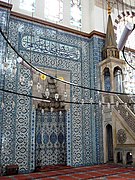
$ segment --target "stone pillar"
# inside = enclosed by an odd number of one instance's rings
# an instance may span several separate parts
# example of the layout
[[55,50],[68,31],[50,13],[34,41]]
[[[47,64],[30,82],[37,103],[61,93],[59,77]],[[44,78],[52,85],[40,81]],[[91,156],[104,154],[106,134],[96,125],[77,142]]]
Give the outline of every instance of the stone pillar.
[[[101,89],[104,90],[105,89],[104,76],[103,69],[101,67]],[[104,96],[102,94],[102,102],[104,102]]]
[[114,150],[114,162],[116,165],[117,161],[117,151]]
[[135,153],[132,153],[133,163],[134,168],[135,166]]
[[101,73],[101,78],[102,86],[102,90],[106,90],[105,89],[104,76],[103,70]]
[[126,165],[127,162],[126,157],[126,152],[124,150],[123,155],[123,165]]
[[114,91],[115,89],[114,79],[113,70],[114,69],[110,68],[110,81],[111,87],[111,91]]

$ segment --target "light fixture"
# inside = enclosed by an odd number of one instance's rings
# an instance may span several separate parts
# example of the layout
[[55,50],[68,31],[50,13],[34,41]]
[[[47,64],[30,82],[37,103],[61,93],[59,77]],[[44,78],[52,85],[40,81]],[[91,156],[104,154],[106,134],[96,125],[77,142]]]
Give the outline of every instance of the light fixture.
[[67,92],[65,90],[64,95],[64,100],[67,100]]
[[41,87],[42,87],[40,83],[38,81],[37,85],[37,89],[39,93],[41,91]]
[[17,60],[18,63],[21,63],[23,61],[21,57],[18,57]]
[[116,107],[120,106],[119,105],[119,102],[117,100],[116,102]]
[[107,104],[108,109],[110,109],[111,106],[109,102]]
[[49,98],[50,94],[48,87],[47,87],[45,91],[45,95],[47,99]]
[[127,103],[126,104],[125,102],[124,107],[127,108]]
[[57,101],[59,97],[59,94],[57,93],[55,93],[55,100]]
[[40,76],[41,81],[42,80],[46,80],[46,75],[42,74]]
[[90,104],[94,103],[93,102],[93,98],[91,96],[90,100]]
[[62,77],[58,77],[59,80],[64,81],[64,78]]
[[[67,100],[67,96],[66,87],[66,83],[65,86],[64,96],[63,94],[64,97],[65,102]],[[64,81],[64,78],[63,79]]]
[[81,100],[82,105],[84,105],[84,99]]
[[62,111],[60,109],[59,113],[60,117],[62,115]]
[[44,109],[43,110],[42,108],[41,113],[44,114]]
[[99,107],[103,106],[102,105],[102,101],[101,103],[100,99],[98,105],[99,103]]
[[53,107],[50,108],[51,114],[53,111]]

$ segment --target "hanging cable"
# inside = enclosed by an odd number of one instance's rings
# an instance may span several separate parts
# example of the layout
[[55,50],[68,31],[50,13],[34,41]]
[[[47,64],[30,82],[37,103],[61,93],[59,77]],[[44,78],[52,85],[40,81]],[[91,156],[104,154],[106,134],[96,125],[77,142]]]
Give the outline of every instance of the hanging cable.
[[4,38],[7,42],[8,44],[14,51],[18,56],[19,57],[26,63],[27,66],[28,64],[29,68],[31,67],[35,72],[35,73],[37,72],[45,75],[49,77],[57,80],[67,84],[72,85],[77,87],[86,89],[95,91],[100,92],[111,94],[115,94],[128,95],[135,95],[135,94],[125,93],[111,91],[107,91],[99,89],[92,88],[86,87],[73,83],[63,80],[62,80],[58,78],[56,78],[56,77],[42,71],[34,66],[30,63],[25,60],[12,45],[8,40],[2,31],[0,27],[0,32]]
[[124,59],[129,66],[134,70],[135,70],[135,66],[134,68],[127,60],[125,54],[125,45],[122,51]]
[[[50,100],[35,96],[21,93],[16,92],[4,89],[4,91],[1,87],[0,90],[1,91],[3,91],[7,93],[15,94],[20,96],[32,98],[33,100],[42,101],[48,103],[52,102]],[[73,104],[82,104],[82,100],[81,102],[75,101],[67,101],[59,100],[59,102]],[[95,104],[99,105],[99,102],[97,102],[91,101],[93,102],[83,102],[83,104],[91,104],[89,105]],[[119,103],[119,105],[126,105],[124,104],[126,103],[123,102]],[[101,102],[100,103],[103,105],[107,105],[107,103]],[[133,105],[131,104],[135,105],[135,102],[131,102],[128,104]],[[116,105],[116,103],[112,103],[109,105]]]

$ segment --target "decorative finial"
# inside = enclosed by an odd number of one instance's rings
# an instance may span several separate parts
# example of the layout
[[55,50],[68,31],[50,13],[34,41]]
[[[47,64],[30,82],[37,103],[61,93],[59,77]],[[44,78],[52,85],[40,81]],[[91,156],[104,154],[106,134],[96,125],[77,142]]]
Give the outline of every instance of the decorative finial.
[[110,0],[108,0],[108,15],[112,14],[111,13],[111,9]]

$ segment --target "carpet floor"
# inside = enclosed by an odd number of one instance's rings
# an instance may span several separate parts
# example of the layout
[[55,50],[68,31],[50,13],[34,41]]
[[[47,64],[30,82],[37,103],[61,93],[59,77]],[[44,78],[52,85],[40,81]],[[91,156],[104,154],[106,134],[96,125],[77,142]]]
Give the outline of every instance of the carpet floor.
[[90,166],[80,167],[58,166],[47,167],[40,169],[40,172],[38,172],[27,174],[21,174],[9,176],[2,176],[1,175],[0,180],[84,180],[88,179],[88,180],[92,179],[103,180],[135,180],[135,168],[131,167],[124,167],[119,165],[109,164],[102,164],[104,165],[100,165]]

